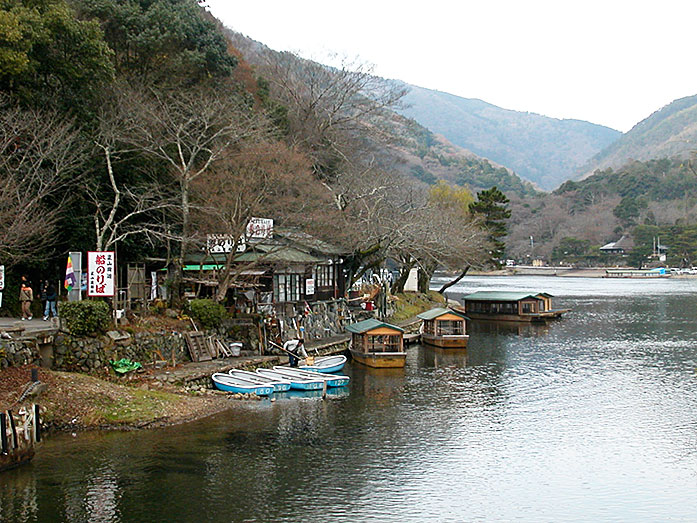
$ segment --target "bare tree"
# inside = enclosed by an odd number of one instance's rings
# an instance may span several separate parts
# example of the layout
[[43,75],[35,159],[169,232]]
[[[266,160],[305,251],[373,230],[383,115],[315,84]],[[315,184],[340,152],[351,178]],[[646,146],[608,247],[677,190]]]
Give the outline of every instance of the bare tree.
[[242,95],[221,88],[216,90],[204,87],[197,87],[185,91],[131,92],[129,102],[134,109],[125,123],[129,133],[123,138],[127,144],[148,154],[166,165],[177,186],[181,237],[178,257],[174,261],[171,285],[173,298],[178,300],[180,293],[182,263],[192,243],[200,239],[191,226],[192,205],[191,200],[192,183],[234,152],[236,148],[246,140],[269,132],[266,120],[245,103]]
[[307,158],[281,143],[269,140],[249,141],[234,154],[210,169],[193,184],[194,223],[200,231],[213,234],[222,234],[227,238],[229,251],[225,256],[225,262],[217,272],[217,283],[216,300],[223,301],[229,289],[243,277],[243,273],[264,262],[264,256],[253,257],[249,260],[241,260],[236,248],[240,243],[249,244],[248,225],[253,217],[273,218],[276,226],[291,225],[305,226],[324,217],[319,213],[330,205],[326,195],[313,178]]
[[[113,166],[114,154],[112,146],[97,142],[96,146],[103,154],[111,194],[110,198],[103,196],[104,188],[97,184],[87,185],[85,190],[95,207],[94,221],[97,251],[107,250],[119,242],[133,235],[140,235],[150,240],[166,238],[174,239],[171,234],[167,234],[167,227],[162,227],[160,220],[156,220],[157,211],[172,210],[176,205],[175,195],[167,194],[162,186],[156,182],[131,186],[117,183]],[[151,220],[143,220],[148,216]]]
[[12,265],[28,260],[50,247],[63,205],[75,194],[81,183],[79,169],[85,160],[85,146],[73,123],[54,112],[22,109],[12,105],[6,100],[0,100],[0,258],[5,265]]

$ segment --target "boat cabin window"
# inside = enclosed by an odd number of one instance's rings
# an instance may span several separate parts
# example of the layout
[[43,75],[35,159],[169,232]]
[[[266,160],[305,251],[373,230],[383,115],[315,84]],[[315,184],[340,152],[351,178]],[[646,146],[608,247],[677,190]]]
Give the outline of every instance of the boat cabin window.
[[368,337],[367,352],[401,352],[401,335],[373,335]]
[[442,320],[438,322],[438,330],[437,335],[464,335],[464,321],[454,320]]
[[424,321],[423,325],[424,327],[424,333],[431,334],[435,334],[435,321],[429,320],[428,321]]

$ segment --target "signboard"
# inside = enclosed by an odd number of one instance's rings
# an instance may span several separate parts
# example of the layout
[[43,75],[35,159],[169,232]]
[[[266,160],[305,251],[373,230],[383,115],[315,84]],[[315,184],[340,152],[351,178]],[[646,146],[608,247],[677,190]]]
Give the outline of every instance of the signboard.
[[312,278],[308,279],[306,279],[305,284],[305,295],[309,296],[315,294],[315,280]]
[[247,226],[246,233],[246,237],[250,239],[264,239],[271,238],[273,235],[274,219],[260,218],[252,217]]
[[5,267],[4,265],[0,265],[0,291],[4,291],[5,279]]
[[92,251],[87,253],[88,288],[87,289],[88,296],[93,297],[113,297],[115,293],[115,255],[113,251],[104,251],[98,252]]
[[[228,234],[211,234],[207,236],[207,248],[210,253],[228,253],[232,252],[233,244],[233,236]],[[246,247],[244,237],[241,237],[237,243],[236,252],[244,252]]]

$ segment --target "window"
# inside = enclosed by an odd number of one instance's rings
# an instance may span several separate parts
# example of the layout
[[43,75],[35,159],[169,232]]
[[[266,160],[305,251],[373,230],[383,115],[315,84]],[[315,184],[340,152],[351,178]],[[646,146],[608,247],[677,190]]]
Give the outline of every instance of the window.
[[438,322],[438,335],[464,335],[464,321],[452,320],[442,320]]
[[278,303],[283,302],[291,302],[300,300],[300,294],[301,274],[276,274],[274,277],[273,292],[274,290],[274,302]]
[[318,265],[315,269],[315,279],[317,287],[334,287],[334,273],[332,265]]
[[401,352],[401,335],[373,335],[368,337],[368,352]]

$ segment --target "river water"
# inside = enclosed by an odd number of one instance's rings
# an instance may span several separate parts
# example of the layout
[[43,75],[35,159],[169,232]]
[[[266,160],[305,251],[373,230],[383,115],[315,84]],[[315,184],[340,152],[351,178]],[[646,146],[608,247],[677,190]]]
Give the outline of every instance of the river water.
[[468,326],[471,335],[468,350],[451,352],[419,346],[409,347],[406,369],[373,370],[355,364],[345,367],[353,381],[346,391],[326,398],[300,397],[246,403],[218,416],[184,426],[133,433],[59,435],[46,440],[32,464],[0,475],[0,521],[482,521],[635,521],[696,520],[697,516],[697,396],[695,392],[697,357],[697,280],[629,280],[517,277],[468,277],[449,291],[450,298],[481,289],[545,291],[555,295],[554,306],[574,309],[564,319],[544,326],[475,322]]

